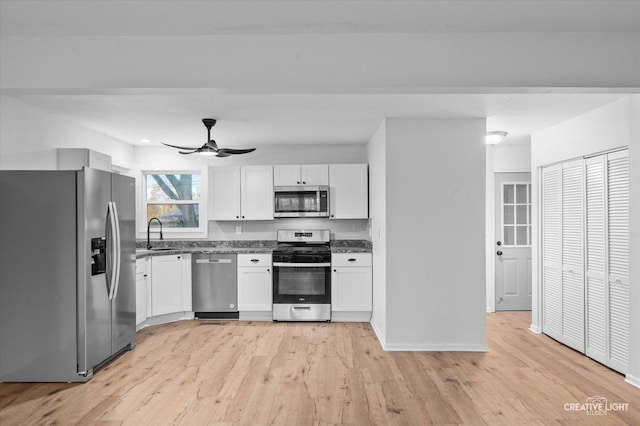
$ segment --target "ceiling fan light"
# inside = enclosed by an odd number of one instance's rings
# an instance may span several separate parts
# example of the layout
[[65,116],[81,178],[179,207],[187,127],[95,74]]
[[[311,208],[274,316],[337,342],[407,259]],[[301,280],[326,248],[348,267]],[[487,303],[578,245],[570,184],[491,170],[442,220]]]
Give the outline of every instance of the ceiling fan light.
[[213,156],[217,154],[217,151],[210,147],[205,145],[198,150],[198,153],[201,155],[209,156]]
[[491,132],[487,132],[485,136],[485,143],[489,145],[494,145],[499,143],[506,137],[507,133],[508,132],[502,131],[493,131]]

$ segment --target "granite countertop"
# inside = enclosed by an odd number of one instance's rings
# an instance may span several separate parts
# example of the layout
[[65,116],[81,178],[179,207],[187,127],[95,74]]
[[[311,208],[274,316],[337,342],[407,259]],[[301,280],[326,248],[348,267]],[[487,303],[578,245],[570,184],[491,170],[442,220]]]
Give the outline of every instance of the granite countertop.
[[153,256],[168,255],[195,253],[212,253],[223,254],[230,253],[243,254],[266,253],[271,254],[274,248],[246,247],[197,247],[191,248],[181,247],[179,248],[174,248],[158,250],[149,250],[145,248],[136,248],[136,258],[140,258]]
[[[182,254],[193,253],[229,253],[244,254],[265,253],[270,254],[277,245],[276,241],[159,241],[151,242],[155,250],[150,250],[146,249],[146,241],[137,241],[136,258],[141,258],[153,256]],[[371,242],[364,240],[333,240],[331,243],[331,249],[332,253],[369,253],[372,251]]]

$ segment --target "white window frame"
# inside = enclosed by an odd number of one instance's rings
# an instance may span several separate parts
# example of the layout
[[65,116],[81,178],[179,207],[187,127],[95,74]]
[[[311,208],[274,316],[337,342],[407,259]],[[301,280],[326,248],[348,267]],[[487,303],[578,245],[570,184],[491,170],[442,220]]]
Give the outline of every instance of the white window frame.
[[[185,170],[142,170],[139,189],[140,193],[139,199],[138,230],[139,238],[147,239],[147,204],[146,179],[147,175],[156,174],[160,174],[164,175],[173,174],[179,175],[184,174],[188,174],[199,175],[201,180],[200,185],[200,200],[168,200],[167,203],[176,204],[199,204],[199,228],[173,228],[163,227],[163,236],[168,239],[193,238],[208,238],[208,217],[207,213],[208,203],[208,178],[207,167]],[[159,238],[155,230],[151,239],[156,240]]]
[[[532,196],[531,191],[532,189],[531,182],[503,182],[501,186],[501,213],[500,211],[501,219],[501,231],[500,231],[503,247],[514,248],[527,248],[531,247],[531,239],[533,238],[532,221]],[[516,198],[516,192],[515,185],[527,185],[527,201],[526,205],[530,208],[527,209],[527,223],[525,226],[527,226],[527,245],[507,245],[505,240],[504,227],[505,229],[504,216],[504,208],[505,204],[504,199],[504,188],[508,185],[514,185],[514,202],[508,204],[514,207],[514,224],[507,224],[507,226],[514,226],[514,242],[517,242],[517,231],[515,228],[518,226],[523,226],[522,224],[516,224],[517,218],[516,205],[524,205],[521,203],[517,203]]]

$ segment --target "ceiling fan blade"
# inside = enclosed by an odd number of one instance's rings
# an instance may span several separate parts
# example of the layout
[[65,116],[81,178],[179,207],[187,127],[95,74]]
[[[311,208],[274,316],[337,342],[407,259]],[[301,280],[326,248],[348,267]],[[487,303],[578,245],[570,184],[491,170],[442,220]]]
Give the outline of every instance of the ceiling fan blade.
[[194,151],[185,152],[187,151],[177,151],[181,154],[185,154],[184,155],[188,154],[192,154],[198,152],[197,150],[192,150]]
[[164,145],[175,148],[179,149],[188,150],[195,150],[198,148],[190,147],[186,147],[173,145],[161,142]]
[[235,154],[243,154],[252,152],[256,150],[256,148],[244,149],[238,149],[224,148],[220,148],[218,153]]
[[231,154],[224,152],[219,151],[215,156],[218,157],[227,157],[231,156]]

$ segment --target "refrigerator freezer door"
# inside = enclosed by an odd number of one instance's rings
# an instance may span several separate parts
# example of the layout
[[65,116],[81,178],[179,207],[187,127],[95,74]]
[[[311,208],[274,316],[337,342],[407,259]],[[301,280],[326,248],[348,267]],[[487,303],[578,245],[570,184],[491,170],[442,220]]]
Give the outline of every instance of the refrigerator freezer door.
[[135,339],[136,298],[135,291],[135,180],[129,177],[115,174],[112,177],[112,198],[118,218],[119,240],[120,244],[119,259],[119,279],[117,283],[112,304],[112,348],[113,354],[133,343]]
[[111,338],[111,304],[109,300],[109,287],[106,274],[91,275],[91,239],[99,237],[107,237],[107,272],[112,261],[109,255],[112,242],[111,232],[107,232],[107,218],[108,204],[111,200],[111,173],[87,168],[77,173],[78,181],[77,207],[78,212],[78,348],[79,372],[89,373],[94,367],[112,355]]

